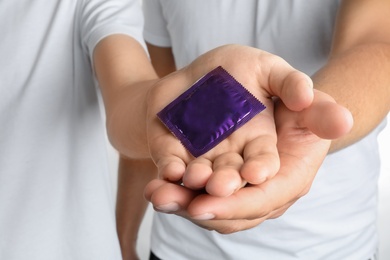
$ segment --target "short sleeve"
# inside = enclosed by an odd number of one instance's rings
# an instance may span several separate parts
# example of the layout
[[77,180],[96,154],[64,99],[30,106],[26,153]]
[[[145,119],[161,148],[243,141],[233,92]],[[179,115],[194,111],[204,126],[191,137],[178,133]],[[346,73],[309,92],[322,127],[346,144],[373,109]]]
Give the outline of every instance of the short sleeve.
[[161,47],[171,47],[171,42],[169,32],[167,28],[167,23],[164,17],[163,9],[161,4],[159,0],[143,0],[143,8],[145,20],[144,33],[143,33],[145,41],[151,44]]
[[100,40],[108,36],[114,34],[125,34],[135,39],[146,49],[142,34],[144,21],[142,13],[141,3],[137,0],[84,0],[79,12],[80,30],[82,42],[91,60],[92,58],[94,49]]

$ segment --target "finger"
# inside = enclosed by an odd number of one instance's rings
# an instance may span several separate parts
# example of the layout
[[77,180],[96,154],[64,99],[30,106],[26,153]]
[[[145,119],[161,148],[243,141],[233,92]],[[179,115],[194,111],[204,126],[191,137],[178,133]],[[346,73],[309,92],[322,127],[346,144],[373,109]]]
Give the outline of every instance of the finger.
[[182,179],[186,169],[186,164],[180,158],[173,156],[169,156],[161,159],[155,163],[157,163],[157,165],[159,178],[173,182],[181,182]]
[[195,159],[188,164],[187,167],[186,171],[183,178],[183,183],[185,187],[196,190],[205,188],[207,182],[212,174],[213,170],[212,169],[212,162],[205,158],[202,157]]
[[240,175],[240,170],[243,164],[243,159],[240,154],[232,152],[228,152],[221,155],[216,158],[213,163],[213,173],[210,177],[207,183],[206,187],[206,191],[211,195],[221,197],[225,197],[230,195],[243,186],[243,181]]
[[230,234],[245,230],[250,229],[259,225],[264,221],[268,219],[271,219],[279,217],[285,213],[288,208],[292,205],[294,201],[287,204],[263,217],[254,219],[249,219],[221,220],[212,219],[210,220],[192,219],[187,216],[187,218],[195,224],[205,229],[215,231],[222,234]]
[[145,186],[144,193],[144,197],[149,201],[151,201],[151,198],[154,192],[155,191],[164,184],[166,183],[165,181],[157,179],[155,179],[151,181]]
[[335,139],[340,137],[344,135],[350,131],[352,127],[353,123],[353,119],[351,113],[345,108],[335,103],[329,102],[321,102],[317,103],[312,107],[303,111],[302,116],[303,125],[309,129],[314,133],[320,137],[326,139]]
[[[160,178],[173,181],[177,181],[181,179],[185,171],[186,163],[192,159],[192,157],[176,137],[168,130],[157,116],[157,113],[161,111],[164,107],[188,87],[186,78],[182,76],[175,76],[181,74],[173,73],[173,74],[159,81],[152,89],[148,97],[148,123],[147,127],[148,131],[148,140],[150,153],[153,160],[158,168]],[[168,88],[173,85],[176,88]]]
[[256,188],[252,187],[245,187],[226,197],[218,197],[205,194],[200,195],[194,199],[187,209],[188,213],[191,218],[197,220],[236,220],[243,219],[252,220],[267,216],[267,215],[271,210],[267,211],[267,209],[260,206],[265,198],[263,192]]
[[224,219],[233,220],[245,219],[252,220],[262,218],[268,218],[272,213],[281,208],[285,207],[306,193],[306,189],[307,181],[303,179],[303,176],[296,176],[297,172],[287,174],[287,172],[283,173],[279,172],[275,177],[262,184],[249,187],[244,187],[228,197],[218,197],[207,195],[203,195],[196,197],[187,209],[191,218],[198,220],[205,220],[209,219],[220,220]]
[[282,125],[285,127],[307,129],[319,137],[326,139],[335,139],[341,137],[350,131],[353,125],[353,118],[351,113],[346,108],[335,103],[334,99],[324,93],[319,91],[315,91],[315,98],[311,106],[299,112],[295,113],[287,110],[282,104],[278,103],[276,106],[276,125],[278,126]]
[[175,213],[179,211],[185,210],[189,204],[198,193],[195,192],[180,185],[175,184],[161,180],[154,180],[147,185],[145,189],[145,196],[152,204],[155,209],[160,212],[169,213]]
[[248,220],[244,219],[240,220],[208,220],[204,221],[200,220],[189,219],[190,221],[204,229],[206,229],[210,231],[215,231],[221,234],[231,234],[240,231],[246,230],[254,227],[258,225],[263,222],[266,218],[258,218],[260,219]]
[[[151,156],[156,166],[157,166],[159,178],[169,180],[175,182],[181,180],[184,174],[186,166],[186,160],[189,160],[189,155],[181,143],[168,131],[161,126],[163,133],[153,139],[150,140],[150,150]],[[155,129],[159,129],[156,126]]]
[[188,76],[195,80],[214,68],[221,65],[245,87],[249,89],[260,101],[265,102],[264,97],[268,97],[277,96],[281,98],[288,108],[294,111],[299,111],[309,106],[313,99],[313,83],[309,76],[295,69],[280,57],[256,48],[252,48],[247,46],[231,45],[226,45],[212,50],[196,59],[191,66],[187,68]]
[[293,68],[285,61],[279,58],[274,64],[271,68],[269,78],[269,84],[271,89],[271,93],[275,96],[279,97],[288,108],[293,111],[300,111],[308,106],[312,103],[314,95],[313,92],[313,83],[309,76]]
[[259,184],[274,176],[278,172],[280,165],[279,157],[277,149],[276,140],[276,136],[272,135],[263,135],[263,136],[256,138],[246,145],[244,152],[244,156],[245,162],[241,170],[241,175],[248,183],[253,184]]
[[280,157],[281,167],[279,171],[274,177],[259,185],[254,185],[240,189],[229,197],[215,197],[206,195],[202,195],[195,198],[188,208],[188,212],[194,219],[207,219],[203,216],[212,216],[212,219],[254,219],[271,216],[277,210],[290,205],[309,191],[312,182],[329,148],[330,142],[324,141],[313,135],[301,134],[303,135],[292,135],[288,132],[283,132],[279,134],[278,146]]
[[[158,169],[158,174],[160,178],[172,181],[178,181],[182,178],[185,171],[186,165],[186,161],[188,161],[190,157],[188,153],[178,139],[174,136],[159,122],[159,125],[154,126],[154,130],[150,135],[150,149],[151,156]],[[155,134],[159,132],[159,134]]]

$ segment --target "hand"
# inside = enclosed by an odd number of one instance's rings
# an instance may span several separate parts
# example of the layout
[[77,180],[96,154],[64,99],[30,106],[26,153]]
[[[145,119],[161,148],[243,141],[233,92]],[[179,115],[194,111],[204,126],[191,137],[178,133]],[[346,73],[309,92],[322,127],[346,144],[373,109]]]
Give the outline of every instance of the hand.
[[[239,189],[247,182],[251,184],[259,184],[274,176],[279,170],[279,157],[277,149],[277,140],[274,117],[274,106],[273,97],[278,96],[291,111],[300,111],[311,104],[313,97],[312,82],[308,76],[292,68],[289,64],[279,57],[255,48],[233,45],[228,45],[213,50],[200,57],[189,66],[159,81],[150,92],[148,104],[148,137],[149,147],[152,158],[157,165],[160,178],[173,183],[183,183],[185,187],[195,190],[205,189],[210,195],[227,197]],[[220,65],[222,66],[263,103],[267,108],[207,153],[197,158],[191,156],[176,137],[171,134],[162,124],[156,116],[158,112],[188,88],[203,75]]]
[[248,185],[228,197],[217,197],[204,193],[195,191],[169,182],[165,180],[155,180],[149,183],[145,191],[145,196],[154,206],[156,210],[181,216],[204,228],[217,231],[224,234],[231,233],[251,228],[270,218],[275,218],[281,215],[297,200],[308,192],[318,170],[328,151],[331,141],[319,138],[337,138],[348,132],[352,126],[352,118],[350,113],[344,108],[336,104],[332,98],[324,93],[316,91],[313,103],[310,107],[299,112],[290,111],[282,102],[276,102],[275,118],[278,135],[278,148],[281,166],[276,176],[259,185]]

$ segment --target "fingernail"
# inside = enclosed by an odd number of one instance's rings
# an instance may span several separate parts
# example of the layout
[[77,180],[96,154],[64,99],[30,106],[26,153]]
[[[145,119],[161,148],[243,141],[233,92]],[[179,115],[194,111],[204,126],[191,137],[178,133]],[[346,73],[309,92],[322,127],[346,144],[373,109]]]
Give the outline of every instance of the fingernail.
[[175,212],[180,209],[179,204],[175,203],[176,202],[172,202],[167,204],[156,206],[155,208],[157,211],[166,213]]
[[192,217],[192,218],[196,220],[210,220],[215,218],[215,215],[211,213],[206,213],[204,214],[199,215]]

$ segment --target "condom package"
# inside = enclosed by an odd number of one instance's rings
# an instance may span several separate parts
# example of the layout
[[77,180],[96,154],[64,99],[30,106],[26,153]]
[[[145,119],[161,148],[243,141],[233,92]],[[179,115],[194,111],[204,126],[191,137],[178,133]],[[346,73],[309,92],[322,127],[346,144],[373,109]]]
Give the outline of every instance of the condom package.
[[163,109],[157,115],[165,125],[181,142],[195,158],[207,152],[218,144],[264,109],[266,107],[237,81],[223,68],[220,66],[208,73],[196,82],[187,90]]

